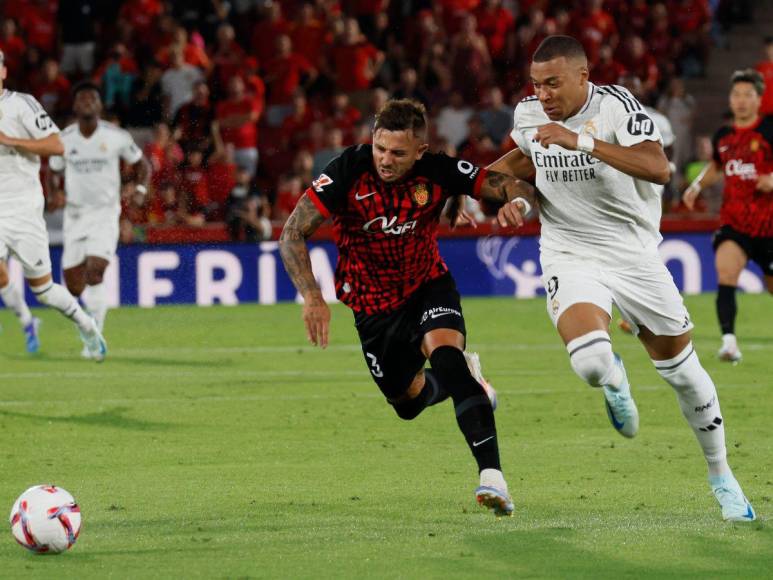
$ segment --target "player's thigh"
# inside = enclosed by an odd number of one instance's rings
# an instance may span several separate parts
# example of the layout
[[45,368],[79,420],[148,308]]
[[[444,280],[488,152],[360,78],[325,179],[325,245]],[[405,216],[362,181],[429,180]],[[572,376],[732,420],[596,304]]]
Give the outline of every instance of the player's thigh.
[[91,255],[88,255],[85,263],[86,273],[85,271],[87,285],[96,285],[102,283],[103,279],[104,273],[110,263],[108,259]]
[[622,316],[631,326],[634,334],[638,334],[640,327],[647,328],[654,336],[676,337],[689,332],[693,326],[682,297],[670,273],[658,255],[654,254],[650,256],[643,256],[636,265],[625,269],[609,271],[607,278],[613,293],[613,299]]
[[723,285],[736,286],[738,282],[740,275],[747,263],[748,257],[745,251],[737,241],[730,239],[725,239],[717,246],[715,256],[715,265],[719,284]]
[[611,318],[612,304],[612,294],[603,279],[603,271],[595,264],[578,260],[571,261],[543,263],[543,281],[546,292],[546,303],[548,314],[565,343],[595,330],[607,330]]
[[28,213],[17,217],[17,221],[14,225],[12,236],[13,240],[9,246],[10,252],[14,254],[22,266],[24,277],[29,280],[46,278],[51,272],[51,264],[49,250],[49,241],[44,218],[36,213]]
[[365,361],[372,378],[387,399],[393,402],[401,399],[409,390],[416,380],[425,363],[425,358],[411,336],[410,321],[403,310],[395,313],[367,316],[355,316],[356,326],[359,336]]
[[418,343],[424,356],[429,358],[433,351],[440,346],[452,346],[464,350],[466,342],[466,327],[461,304],[461,299],[454,280],[449,272],[442,276],[424,285],[418,292],[410,307],[411,315],[415,326],[414,335],[414,341]]
[[[98,258],[104,261],[106,266],[116,253],[119,238],[120,228],[118,216],[112,211],[95,212],[87,221],[88,225],[88,234],[86,240],[86,254],[87,258]],[[96,268],[96,261],[94,265]]]
[[86,284],[86,267],[85,262],[71,267],[62,269],[65,283],[68,289],[74,296],[79,297],[85,288]]
[[74,269],[81,266],[85,266],[87,245],[87,241],[89,236],[89,225],[80,212],[75,212],[68,208],[65,210],[63,226],[63,243],[62,266],[64,270]]

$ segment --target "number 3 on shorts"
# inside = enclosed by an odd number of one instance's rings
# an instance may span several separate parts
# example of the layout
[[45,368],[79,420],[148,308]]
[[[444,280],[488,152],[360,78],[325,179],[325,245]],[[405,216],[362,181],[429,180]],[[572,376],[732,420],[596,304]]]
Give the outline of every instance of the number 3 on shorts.
[[370,362],[371,369],[370,370],[374,377],[381,378],[383,377],[383,372],[378,364],[377,357],[371,353],[367,352],[366,351],[366,355]]

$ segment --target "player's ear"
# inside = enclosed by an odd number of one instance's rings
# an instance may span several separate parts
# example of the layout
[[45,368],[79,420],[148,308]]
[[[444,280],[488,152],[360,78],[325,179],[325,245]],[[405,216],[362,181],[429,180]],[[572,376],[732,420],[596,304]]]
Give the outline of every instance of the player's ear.
[[416,155],[416,160],[419,160],[428,149],[429,145],[427,143],[423,143],[418,147]]

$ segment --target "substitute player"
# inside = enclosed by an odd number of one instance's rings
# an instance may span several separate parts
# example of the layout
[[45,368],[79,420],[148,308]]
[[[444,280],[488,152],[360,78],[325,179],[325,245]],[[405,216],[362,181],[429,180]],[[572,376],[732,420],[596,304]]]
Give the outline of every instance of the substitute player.
[[11,91],[2,87],[7,74],[3,53],[0,51],[0,295],[6,305],[16,313],[27,334],[27,349],[33,352],[38,349],[37,327],[38,321],[32,317],[23,297],[22,290],[11,284],[6,266],[10,253],[21,263],[26,279],[38,301],[60,311],[77,325],[84,344],[95,360],[102,361],[106,353],[106,344],[94,320],[82,310],[77,301],[65,288],[52,280],[47,231],[43,217],[44,197],[39,177],[40,156],[59,155],[64,151],[58,128],[37,101],[30,95]]
[[[514,174],[526,173],[523,162],[527,156],[536,171],[542,224],[540,248],[549,315],[566,345],[572,369],[591,386],[602,387],[609,419],[623,436],[632,437],[638,432],[639,418],[621,358],[613,353],[608,328],[613,303],[642,342],[659,374],[674,388],[682,411],[702,447],[708,466],[710,484],[725,519],[737,521],[755,520],[755,514],[727,463],[723,421],[715,386],[699,361],[689,335],[693,325],[671,276],[659,256],[661,201],[656,184],[664,184],[671,176],[657,127],[630,92],[619,86],[596,86],[588,81],[588,63],[581,44],[569,36],[548,36],[532,56],[531,78],[536,94],[523,100],[515,109],[512,136],[519,148],[494,164],[492,169],[508,169]],[[499,220],[514,225],[522,218],[507,205],[500,210]]]
[[[141,195],[146,195],[150,166],[128,132],[113,124],[100,119],[102,104],[98,86],[87,82],[77,85],[73,92],[73,111],[77,121],[64,129],[60,135],[65,148],[63,156],[53,156],[49,161],[51,187],[56,188],[60,184],[54,172],[64,172],[64,187],[66,198],[64,221],[64,243],[62,263],[66,285],[73,295],[81,298],[102,331],[108,307],[107,293],[103,283],[104,273],[116,251],[119,235],[119,221],[121,210],[121,184],[120,161],[124,161],[134,167],[136,179],[135,191]],[[89,351],[84,349],[83,356],[88,357]]]
[[716,302],[716,309],[722,334],[722,344],[717,356],[722,360],[737,363],[743,358],[735,337],[736,291],[740,275],[749,260],[755,261],[763,271],[768,292],[773,293],[773,116],[759,117],[762,96],[766,88],[760,73],[751,69],[735,71],[731,78],[730,105],[733,116],[733,125],[721,128],[713,137],[713,157],[705,169],[684,192],[683,200],[690,210],[703,188],[712,186],[724,177],[723,201],[720,213],[720,229],[715,233],[713,243],[719,287]]
[[[401,419],[412,420],[427,407],[452,397],[459,427],[479,467],[480,484],[475,493],[479,503],[493,509],[497,515],[510,515],[514,508],[501,470],[494,415],[495,395],[481,378],[477,355],[465,357],[466,328],[455,283],[439,253],[436,235],[442,208],[449,197],[458,193],[500,202],[531,195],[531,188],[508,176],[479,168],[466,161],[427,152],[427,127],[424,106],[412,100],[390,100],[376,116],[372,145],[352,146],[332,161],[299,201],[283,229],[279,244],[286,270],[304,300],[303,317],[310,342],[323,348],[327,345],[330,313],[313,274],[305,240],[331,215],[337,232],[339,257],[335,274],[337,297],[354,311],[355,323],[370,374]],[[523,198],[510,211],[525,210]],[[427,358],[432,370],[423,370]]]

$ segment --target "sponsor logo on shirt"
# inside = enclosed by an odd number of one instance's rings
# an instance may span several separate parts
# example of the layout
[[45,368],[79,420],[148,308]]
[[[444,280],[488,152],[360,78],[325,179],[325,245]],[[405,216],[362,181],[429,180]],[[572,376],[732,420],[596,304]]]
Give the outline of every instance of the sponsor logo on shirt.
[[422,324],[431,318],[432,319],[438,318],[444,316],[453,315],[461,318],[461,313],[454,309],[446,307],[434,307],[429,309],[424,312],[421,319],[420,324]]
[[312,186],[316,192],[322,192],[324,187],[333,183],[333,181],[330,177],[323,173],[317,179],[312,182]]
[[364,232],[375,233],[381,232],[393,235],[402,235],[415,229],[417,224],[417,220],[413,220],[398,224],[397,217],[388,218],[384,216],[379,216],[365,223],[363,227]]
[[757,180],[757,173],[755,163],[743,163],[743,161],[739,159],[728,160],[725,166],[725,174],[728,176],[735,176],[739,177],[743,180]]

